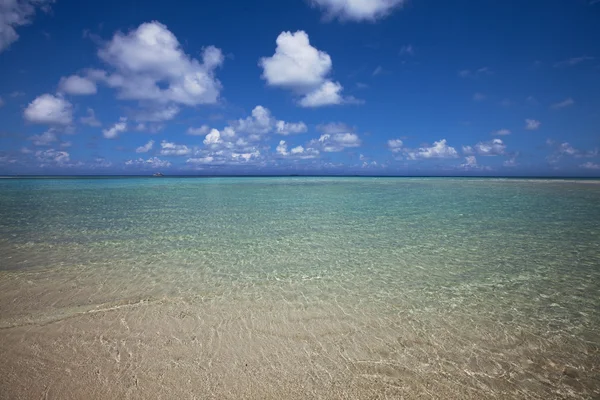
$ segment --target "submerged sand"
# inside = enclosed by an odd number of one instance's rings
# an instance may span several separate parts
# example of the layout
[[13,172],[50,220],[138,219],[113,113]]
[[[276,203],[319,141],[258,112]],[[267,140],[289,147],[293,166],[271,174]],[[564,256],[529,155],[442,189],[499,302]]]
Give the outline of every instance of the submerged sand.
[[359,287],[327,289],[332,283],[312,276],[302,280],[270,279],[251,291],[245,282],[219,285],[215,277],[208,285],[193,279],[188,270],[171,270],[170,279],[179,279],[179,289],[169,294],[168,286],[154,287],[150,278],[128,279],[97,266],[92,270],[51,270],[3,272],[0,281],[0,399],[174,399],[297,399],[316,398],[351,399],[388,398],[505,399],[596,398],[600,393],[600,353],[595,332],[578,329],[577,335],[563,330],[562,321],[523,320],[517,312],[499,315],[485,303],[439,303],[445,293],[409,293],[404,296],[390,293],[389,298],[369,298]]

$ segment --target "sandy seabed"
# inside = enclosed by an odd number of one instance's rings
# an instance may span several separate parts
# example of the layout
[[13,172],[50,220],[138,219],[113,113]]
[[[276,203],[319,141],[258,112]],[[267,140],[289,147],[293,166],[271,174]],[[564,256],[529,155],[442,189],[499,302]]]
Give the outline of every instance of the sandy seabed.
[[145,281],[112,278],[95,270],[93,274],[47,271],[3,272],[0,281],[0,399],[304,399],[308,398],[355,399],[566,399],[600,399],[600,348],[593,343],[595,333],[589,332],[589,340],[558,331],[542,331],[511,316],[490,314],[484,307],[477,311],[449,303],[447,308],[396,298],[383,309],[377,301],[361,301],[361,294],[341,289],[325,290],[327,283],[309,279],[300,282],[271,280],[262,287],[238,285],[222,286],[212,281],[210,290],[179,290],[170,295],[166,290],[156,296],[144,296]]

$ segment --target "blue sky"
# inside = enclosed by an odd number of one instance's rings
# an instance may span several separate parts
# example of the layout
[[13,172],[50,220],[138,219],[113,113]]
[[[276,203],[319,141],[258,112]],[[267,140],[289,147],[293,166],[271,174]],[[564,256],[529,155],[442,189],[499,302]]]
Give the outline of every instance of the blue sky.
[[444,2],[428,0],[320,0],[188,2],[143,1],[0,0],[0,174],[147,174],[158,171],[169,174],[289,174],[462,175],[533,175],[600,176],[600,0],[511,1],[479,0]]

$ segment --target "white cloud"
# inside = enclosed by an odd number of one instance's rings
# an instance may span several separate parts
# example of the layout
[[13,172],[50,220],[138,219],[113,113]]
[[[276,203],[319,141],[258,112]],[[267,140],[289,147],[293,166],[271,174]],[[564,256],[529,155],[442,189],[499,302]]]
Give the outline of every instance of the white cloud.
[[40,135],[34,135],[28,138],[36,146],[47,146],[54,142],[58,141],[58,140],[53,130],[54,129],[49,129],[49,130]]
[[372,73],[372,76],[376,76],[382,74],[384,72],[383,67],[379,66],[378,65]]
[[220,132],[216,129],[212,129],[206,136],[203,142],[206,145],[212,145],[222,143]]
[[511,131],[507,129],[502,129],[495,131],[491,133],[492,135],[497,136],[501,136],[510,135],[511,133]]
[[118,33],[104,46],[98,52],[99,57],[117,71],[109,76],[103,71],[90,71],[90,75],[105,82],[110,86],[119,89],[119,97],[125,99],[181,104],[191,106],[217,103],[222,85],[215,77],[215,70],[222,64],[224,59],[220,50],[211,45],[203,50],[202,62],[185,54],[174,34],[164,24],[154,21],[142,24],[136,29],[126,34]]
[[598,148],[590,151],[586,151],[580,150],[575,148],[567,142],[565,142],[558,145],[557,152],[561,155],[573,156],[577,158],[594,157],[598,155]]
[[332,19],[337,18],[341,20],[364,21],[374,21],[388,15],[396,9],[401,7],[405,2],[405,0],[310,0],[311,4],[324,10],[326,18]]
[[19,36],[15,28],[31,23],[31,19],[35,13],[37,6],[44,11],[48,11],[54,0],[0,0],[0,54],[13,43],[18,40]]
[[[332,68],[331,57],[325,52],[319,50],[311,45],[307,34],[303,31],[293,32],[281,32],[276,41],[277,46],[274,55],[270,57],[264,57],[259,60],[259,64],[263,69],[262,78],[266,80],[268,85],[290,89],[296,93],[303,96],[299,103],[302,107],[316,107],[334,104],[341,104],[347,101],[341,95],[342,85],[327,78]],[[348,99],[348,102],[354,102],[354,99]]]
[[541,126],[541,122],[534,119],[526,119],[525,122],[526,124],[525,129],[528,130],[537,130]]
[[235,152],[231,154],[231,158],[235,161],[249,162],[250,161],[259,157],[261,152],[257,151],[253,151],[255,152],[243,153],[235,153]]
[[402,140],[398,139],[390,139],[392,140],[388,140],[387,145],[390,150],[395,153],[402,151],[403,149],[404,144]]
[[476,168],[477,166],[477,161],[475,156],[469,156],[465,157],[465,163],[460,165],[462,166],[461,167],[469,169],[470,168]]
[[180,156],[187,155],[191,154],[192,150],[185,145],[178,145],[174,143],[163,140],[160,145],[161,145],[160,155],[167,156]]
[[571,106],[575,104],[574,100],[572,98],[568,98],[564,100],[564,101],[553,104],[551,106],[552,109],[560,109],[565,108]]
[[52,94],[42,94],[32,101],[24,111],[24,117],[28,122],[40,124],[59,125],[69,125],[72,121],[72,104],[61,97],[50,95]]
[[340,94],[343,88],[338,82],[326,81],[320,87],[304,96],[298,103],[303,107],[319,107],[329,105],[343,104],[344,100]]
[[282,32],[278,37],[276,41],[277,46],[275,53],[272,57],[265,57],[260,59],[259,64],[263,69],[263,77],[269,85],[293,88],[302,87],[312,87],[319,86],[323,81],[332,68],[332,62],[330,56],[326,53],[317,49],[310,45],[309,36],[303,31],[298,31],[294,33],[288,32]]
[[82,117],[80,118],[80,122],[87,125],[94,127],[98,127],[102,125],[101,124],[96,118],[94,110],[88,107],[87,112],[88,116]]
[[496,138],[490,141],[482,142],[477,143],[475,146],[463,146],[463,153],[467,155],[477,154],[484,156],[489,156],[504,155],[506,148],[506,146],[501,139]]
[[580,165],[580,167],[587,169],[600,170],[600,164],[597,164],[590,161]]
[[0,107],[4,106],[5,104],[4,99],[3,101],[2,97],[0,97]]
[[139,132],[145,131],[154,134],[159,132],[164,128],[164,124],[160,123],[139,123],[135,126],[134,130],[137,131],[141,131]]
[[287,156],[289,154],[286,143],[284,140],[281,140],[276,148],[276,153],[283,156]]
[[295,134],[302,133],[306,132],[308,128],[304,122],[292,123],[285,122],[280,120],[276,122],[275,127],[275,133],[283,135]]
[[125,132],[127,129],[127,118],[121,116],[120,120],[111,127],[102,131],[103,132],[103,136],[108,139],[112,139],[116,138],[119,134]]
[[251,116],[244,119],[240,119],[232,123],[234,129],[238,132],[252,134],[261,135],[273,132],[283,135],[306,132],[308,127],[302,122],[290,123],[280,120],[276,120],[271,114],[270,110],[262,106],[258,105],[252,111]]
[[247,133],[256,134],[264,134],[270,132],[272,128],[272,118],[269,110],[259,105],[254,108],[251,115],[245,119],[241,119],[237,121],[234,125],[236,131]]
[[276,153],[280,156],[292,159],[312,159],[318,157],[320,153],[317,149],[311,148],[305,148],[302,146],[297,146],[288,151],[287,145],[285,141],[281,140],[276,148]]
[[411,160],[422,159],[441,158],[439,159],[448,158],[457,158],[458,154],[454,147],[448,146],[446,139],[442,139],[433,143],[433,146],[427,147],[422,147],[415,150],[410,150],[406,151],[407,158]]
[[153,148],[154,142],[154,140],[149,140],[145,145],[141,146],[136,149],[136,153],[145,153],[149,151]]
[[190,127],[186,132],[189,135],[199,136],[203,136],[210,132],[210,127],[207,125],[202,125],[201,127],[197,128]]
[[129,160],[125,162],[125,166],[134,166],[146,169],[166,168],[171,166],[170,161],[162,160],[156,157],[153,157],[146,160],[139,158],[136,160]]
[[70,153],[63,151],[58,151],[54,149],[49,149],[44,151],[40,150],[35,152],[35,155],[38,161],[42,163],[42,166],[50,164],[61,165],[67,165],[70,161]]
[[577,154],[578,152],[578,150],[577,150],[568,143],[566,142],[559,145],[559,152],[562,154],[570,155],[573,156]]
[[346,148],[352,148],[361,146],[361,141],[357,134],[345,132],[347,133],[342,133],[328,134],[330,133],[322,134],[318,139],[314,139],[309,143],[312,147],[320,149],[325,152],[338,152],[342,151]]
[[471,155],[472,156],[466,156],[465,158],[465,162],[459,166],[460,169],[469,170],[490,170],[492,169],[488,166],[483,166],[478,164],[476,157]]
[[96,83],[89,78],[81,77],[77,75],[73,75],[66,78],[64,77],[60,79],[59,86],[59,91],[62,92],[74,95],[88,95],[95,94],[97,91]]

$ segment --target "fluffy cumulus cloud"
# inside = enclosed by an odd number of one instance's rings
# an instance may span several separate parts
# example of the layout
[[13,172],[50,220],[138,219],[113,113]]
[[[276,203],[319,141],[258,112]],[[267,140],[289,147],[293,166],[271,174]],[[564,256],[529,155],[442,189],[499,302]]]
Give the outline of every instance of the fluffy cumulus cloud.
[[492,156],[503,155],[505,154],[506,146],[501,139],[494,139],[490,141],[480,142],[473,146],[463,146],[463,153],[466,155],[473,155],[475,154],[485,156]]
[[49,94],[42,94],[31,102],[24,111],[24,118],[29,122],[38,124],[59,125],[69,125],[72,121],[72,113],[73,109],[72,104],[60,96],[56,96]]
[[459,165],[459,169],[470,170],[488,170],[492,169],[488,166],[485,166],[478,164],[476,157],[471,155],[472,156],[466,156],[465,158],[465,162]]
[[[264,125],[255,125],[254,123],[241,119],[243,120],[234,121],[232,125],[238,125],[240,121],[244,121],[243,129],[248,129],[246,133],[237,132],[232,126],[227,126],[221,130],[216,129],[212,129],[205,136],[203,141],[204,147],[194,147],[190,149],[191,157],[186,161],[189,167],[195,169],[201,169],[209,167],[221,166],[252,165],[260,165],[265,162],[265,158],[259,149],[264,148],[263,141],[268,137],[261,134],[265,132]],[[247,133],[248,131],[261,133]],[[273,129],[271,125],[269,132]]]
[[149,169],[166,168],[171,166],[170,161],[162,160],[156,157],[152,157],[145,160],[142,158],[135,159],[126,161],[125,164],[127,166],[136,167],[144,169]]
[[236,166],[261,165],[263,162],[262,156],[259,150],[257,150],[242,152],[226,150],[220,150],[210,154],[199,154],[193,157],[187,159],[186,163],[195,169],[201,169],[209,166],[213,167],[218,166]]
[[286,141],[281,140],[276,148],[276,154],[280,156],[288,158],[301,159],[308,159],[315,158],[319,156],[319,150],[312,148],[305,148],[301,145],[294,147],[289,151]]
[[387,145],[390,150],[395,153],[397,153],[403,151],[403,147],[404,145],[403,141],[399,139],[390,139],[392,140],[388,140]]
[[222,143],[221,134],[217,129],[212,129],[208,134],[207,133],[203,142],[206,145],[214,145]]
[[273,132],[283,135],[307,132],[307,127],[303,122],[291,123],[280,120],[276,120],[268,109],[259,105],[252,110],[251,116],[244,119],[240,119],[232,123],[232,126],[237,132],[244,133],[261,135]]
[[182,49],[175,35],[164,24],[154,21],[142,24],[136,29],[128,33],[116,33],[113,38],[100,49],[98,54],[101,59],[114,69],[113,73],[99,70],[88,70],[88,77],[105,82],[108,86],[118,89],[120,98],[163,104],[167,103],[191,106],[202,104],[212,104],[218,101],[221,88],[221,84],[215,75],[216,69],[223,64],[224,58],[220,49],[212,46],[204,48],[201,61],[190,57]]
[[406,150],[405,153],[409,160],[428,159],[458,158],[458,153],[455,148],[448,145],[446,139],[442,139],[434,142],[432,146],[421,147],[415,150]]
[[340,104],[344,101],[341,95],[343,88],[339,83],[330,81],[325,81],[321,86],[305,95],[298,103],[303,107],[317,107],[335,104]]
[[153,147],[154,143],[154,140],[150,140],[144,145],[137,148],[136,149],[136,153],[146,153],[150,151]]
[[163,140],[160,145],[161,146],[160,155],[167,156],[179,156],[190,155],[192,151],[189,147],[185,145],[181,145],[170,142]]
[[61,78],[59,85],[59,92],[62,92],[74,95],[88,95],[95,94],[97,91],[96,83],[92,80],[85,77],[81,77],[77,75],[71,75],[73,76],[65,77]]
[[121,116],[120,120],[111,127],[102,131],[103,132],[103,136],[108,139],[113,139],[117,137],[121,133],[125,132],[127,129],[127,118]]
[[323,134],[317,139],[312,140],[309,144],[313,147],[321,150],[325,152],[340,152],[347,148],[359,147],[361,145],[361,141],[357,134],[347,132],[345,133],[339,133],[331,134],[327,133]]
[[337,18],[341,20],[362,21],[373,21],[386,16],[396,9],[400,8],[405,2],[405,0],[309,0],[311,4],[324,10],[326,18],[330,19]]
[[13,43],[18,40],[19,36],[16,31],[17,27],[30,24],[37,8],[41,8],[44,11],[48,11],[54,0],[0,0],[0,54]]
[[308,128],[304,122],[300,122],[290,123],[280,120],[275,123],[275,133],[282,135],[286,135],[302,133],[306,132]]
[[263,69],[262,76],[270,86],[280,87],[290,89],[300,96],[299,104],[304,107],[316,107],[328,105],[341,104],[347,102],[356,102],[354,98],[344,98],[341,94],[343,87],[338,83],[327,79],[332,67],[332,61],[330,56],[325,52],[317,49],[311,45],[307,34],[303,31],[296,32],[281,32],[276,41],[277,47],[273,56],[261,58],[259,64]]
[[528,130],[536,130],[540,128],[541,124],[541,122],[534,119],[526,119],[525,122],[525,129]]

